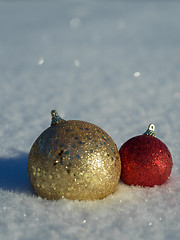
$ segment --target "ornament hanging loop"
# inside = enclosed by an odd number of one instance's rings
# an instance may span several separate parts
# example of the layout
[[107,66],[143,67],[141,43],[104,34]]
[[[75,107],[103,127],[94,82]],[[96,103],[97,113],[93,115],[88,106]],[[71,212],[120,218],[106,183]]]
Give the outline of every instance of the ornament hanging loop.
[[66,120],[63,119],[61,118],[60,117],[57,112],[56,110],[52,110],[51,113],[52,118],[51,121],[51,126],[59,123]]
[[149,123],[148,129],[147,129],[145,133],[144,131],[144,135],[152,136],[156,137],[155,132],[155,126],[152,122],[150,125]]

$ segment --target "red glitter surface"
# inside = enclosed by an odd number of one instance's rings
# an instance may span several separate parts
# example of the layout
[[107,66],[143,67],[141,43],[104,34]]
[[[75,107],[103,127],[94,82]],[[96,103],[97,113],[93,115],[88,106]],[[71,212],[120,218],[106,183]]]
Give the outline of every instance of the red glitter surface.
[[137,185],[145,187],[151,187],[155,185],[160,185],[164,183],[169,177],[171,173],[173,162],[172,164],[172,159],[170,151],[167,147],[162,141],[157,138],[153,136],[144,135],[140,135],[132,138],[123,144],[119,151],[121,159],[122,166],[121,175],[121,180],[125,183],[129,185]]

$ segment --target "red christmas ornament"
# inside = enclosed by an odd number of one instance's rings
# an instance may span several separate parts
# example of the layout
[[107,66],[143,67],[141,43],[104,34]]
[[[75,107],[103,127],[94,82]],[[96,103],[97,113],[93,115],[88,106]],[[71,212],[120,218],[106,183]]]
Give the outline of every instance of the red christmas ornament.
[[172,164],[172,159],[170,151],[164,143],[156,137],[154,132],[155,128],[154,124],[150,124],[146,132],[142,135],[137,136],[130,139],[124,143],[121,147],[119,151],[121,159],[122,168],[121,173],[121,180],[125,183],[129,185],[137,185],[145,187],[152,187],[155,185],[160,185],[164,183],[169,177],[171,173],[173,162]]

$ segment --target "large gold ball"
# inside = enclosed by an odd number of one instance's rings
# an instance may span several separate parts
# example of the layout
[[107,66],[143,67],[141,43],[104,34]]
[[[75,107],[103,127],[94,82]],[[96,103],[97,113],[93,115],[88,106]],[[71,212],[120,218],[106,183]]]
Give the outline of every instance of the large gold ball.
[[120,156],[117,148],[113,140],[105,131],[93,124],[87,122],[76,120],[69,120],[67,121],[61,121],[45,130],[37,139],[30,150],[28,164],[28,172],[30,181],[33,188],[37,195],[47,199],[58,199],[63,198],[83,200],[88,200],[101,199],[114,192],[118,184],[120,176],[121,168]]

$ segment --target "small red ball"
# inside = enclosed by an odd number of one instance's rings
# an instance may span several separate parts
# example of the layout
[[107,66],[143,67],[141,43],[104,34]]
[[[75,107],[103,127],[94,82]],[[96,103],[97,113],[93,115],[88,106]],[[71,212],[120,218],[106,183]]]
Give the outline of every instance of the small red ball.
[[172,164],[172,159],[170,151],[164,143],[156,137],[147,135],[140,135],[130,139],[122,145],[119,151],[121,159],[122,166],[121,175],[121,180],[125,183],[129,185],[137,185],[145,187],[152,187],[155,185],[160,185],[164,183],[169,177],[171,173],[173,162]]

